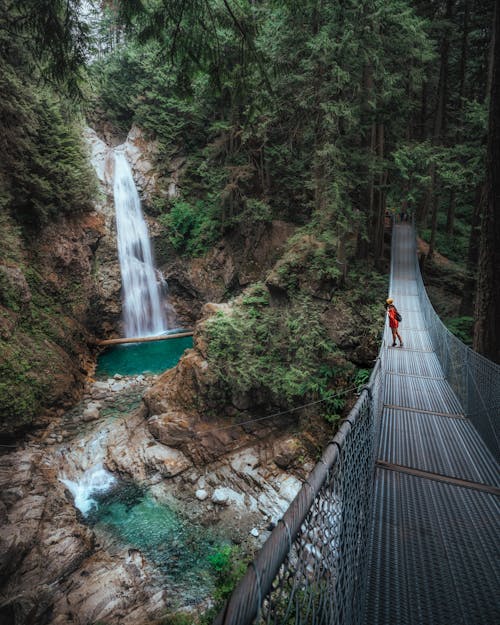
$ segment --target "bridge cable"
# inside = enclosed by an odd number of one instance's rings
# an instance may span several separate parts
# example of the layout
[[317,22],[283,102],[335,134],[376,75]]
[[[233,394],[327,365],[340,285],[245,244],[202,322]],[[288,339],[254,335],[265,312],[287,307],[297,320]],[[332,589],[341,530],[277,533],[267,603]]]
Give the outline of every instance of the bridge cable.
[[[338,397],[347,393],[358,389],[358,386],[353,386],[328,397],[291,408],[287,410],[281,411],[262,417],[260,417],[246,421],[230,424],[207,430],[199,430],[194,433],[200,435],[210,434],[215,432],[251,424],[276,417],[291,413],[298,410],[329,401],[334,398]],[[363,390],[367,390],[364,387]]]

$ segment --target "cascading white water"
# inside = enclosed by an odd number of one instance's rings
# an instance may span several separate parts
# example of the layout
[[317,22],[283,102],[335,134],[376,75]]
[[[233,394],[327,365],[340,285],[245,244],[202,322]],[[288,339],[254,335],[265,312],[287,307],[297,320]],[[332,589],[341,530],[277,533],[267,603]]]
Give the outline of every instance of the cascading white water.
[[162,306],[159,287],[155,271],[147,227],[143,215],[139,196],[135,185],[130,167],[122,150],[115,150],[114,195],[117,229],[118,251],[122,280],[124,331],[126,337],[159,335],[168,329],[167,323]]
[[78,481],[60,478],[60,481],[66,486],[73,496],[76,507],[85,515],[93,508],[98,505],[92,495],[107,492],[112,486],[116,484],[116,478],[103,467],[102,462],[86,470]]

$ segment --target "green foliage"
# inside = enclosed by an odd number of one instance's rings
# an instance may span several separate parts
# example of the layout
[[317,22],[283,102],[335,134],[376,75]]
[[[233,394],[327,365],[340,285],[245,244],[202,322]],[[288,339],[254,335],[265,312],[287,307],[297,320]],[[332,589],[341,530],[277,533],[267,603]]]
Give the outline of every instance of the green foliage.
[[263,283],[257,283],[248,288],[242,298],[242,304],[250,309],[253,315],[258,315],[261,307],[265,307],[269,305],[270,301],[269,291]]
[[371,373],[370,369],[362,368],[358,369],[354,378],[354,383],[357,389],[358,394],[363,387],[368,383]]
[[241,550],[236,546],[224,545],[216,552],[210,555],[208,559],[215,576],[216,589],[214,595],[214,599],[219,605],[228,598],[235,586],[244,574],[246,570],[246,563],[242,556]]
[[28,79],[20,80],[18,69],[0,60],[0,85],[3,95],[0,105],[0,148],[4,156],[0,164],[0,186],[3,196],[3,210],[7,210],[17,218],[25,228],[36,229],[57,216],[91,209],[93,196],[97,189],[80,135],[81,131],[62,101],[43,88]]
[[270,307],[262,285],[256,285],[244,296],[241,305],[235,306],[230,314],[220,313],[207,321],[206,328],[208,343],[208,360],[219,381],[214,388],[219,392],[218,400],[223,403],[230,402],[232,396],[252,393],[254,405],[261,396],[262,403],[280,406],[290,406],[299,401],[303,402],[308,399],[325,399],[325,410],[339,411],[342,407],[334,396],[336,390],[345,386],[348,376],[345,364],[336,367],[332,364],[338,355],[322,324],[318,307],[307,297],[301,295],[287,308]]
[[343,272],[343,267],[338,258],[339,240],[331,230],[319,228],[316,224],[312,223],[298,230],[294,236],[288,240],[285,252],[276,267],[277,283],[291,295],[301,289],[331,292],[339,286]]
[[178,252],[191,256],[197,256],[206,253],[218,238],[218,223],[214,216],[213,207],[199,200],[194,205],[182,200],[178,200],[173,203],[169,212],[160,216],[159,220],[168,230],[169,241]]
[[0,56],[4,59],[10,58],[14,67],[22,67],[21,61],[28,58],[30,62],[30,72],[27,76],[33,75],[35,82],[42,80],[57,86],[73,96],[80,96],[80,82],[83,77],[82,72],[89,44],[89,30],[86,22],[81,15],[81,0],[17,0],[13,3],[6,0],[0,0]]
[[[466,260],[470,234],[470,216],[460,210],[456,216],[453,234],[447,233],[445,228],[446,216],[443,212],[438,213],[437,219],[438,221],[438,229],[436,233],[436,241],[435,246],[437,251],[450,260],[455,262],[460,265],[464,265]],[[419,234],[425,242],[430,242],[431,232],[430,228],[421,228]]]
[[53,375],[56,371],[57,355],[50,349],[45,341],[37,341],[29,337],[21,336],[14,340],[6,341],[0,338],[0,431],[5,423],[11,427],[14,422],[16,429],[27,426],[35,415],[39,412],[51,383],[49,375]]
[[180,613],[176,613],[163,617],[158,625],[194,625],[200,622],[194,616],[190,614]]
[[[2,250],[4,254],[0,261],[0,432],[12,432],[27,427],[43,408],[54,402],[59,393],[65,393],[64,383],[70,384],[72,379],[68,371],[68,363],[71,358],[77,361],[83,339],[75,329],[75,322],[70,317],[81,305],[81,284],[74,284],[69,277],[66,287],[57,293],[50,293],[43,278],[37,270],[32,248],[29,255],[21,230],[7,214],[0,212],[0,221],[5,246]],[[32,264],[27,265],[30,255]],[[73,276],[76,281],[81,276]]]
[[461,316],[463,317],[458,317],[446,319],[444,321],[448,329],[464,343],[469,346],[472,346],[474,318],[467,316]]

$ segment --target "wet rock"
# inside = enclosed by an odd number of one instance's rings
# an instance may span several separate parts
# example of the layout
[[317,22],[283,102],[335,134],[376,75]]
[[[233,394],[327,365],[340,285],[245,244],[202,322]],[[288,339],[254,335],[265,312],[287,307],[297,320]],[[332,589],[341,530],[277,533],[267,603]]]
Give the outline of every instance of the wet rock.
[[127,383],[122,381],[118,382],[114,382],[110,387],[110,390],[115,393],[119,392],[123,390],[127,387]]
[[228,487],[219,487],[214,490],[211,500],[214,504],[225,505],[231,504],[237,508],[244,509],[246,508],[245,503],[245,494],[239,493]]
[[198,489],[195,493],[196,498],[200,501],[203,501],[207,499],[208,497],[208,492],[204,489]]
[[158,187],[159,173],[155,165],[158,151],[158,142],[147,139],[141,128],[134,124],[130,130],[124,145],[126,155],[132,169],[135,181],[142,199],[149,203],[157,191]]
[[169,283],[176,292],[186,298],[203,302],[220,302],[230,290],[238,291],[253,282],[263,279],[278,259],[287,240],[294,233],[294,225],[282,221],[276,220],[268,223],[252,224],[250,228],[243,224],[237,227],[203,257],[181,262],[175,261],[162,267]]
[[165,445],[173,447],[178,447],[187,441],[191,440],[193,436],[193,424],[196,420],[181,412],[172,410],[167,413],[151,417],[148,422],[148,428],[152,435],[158,440]]

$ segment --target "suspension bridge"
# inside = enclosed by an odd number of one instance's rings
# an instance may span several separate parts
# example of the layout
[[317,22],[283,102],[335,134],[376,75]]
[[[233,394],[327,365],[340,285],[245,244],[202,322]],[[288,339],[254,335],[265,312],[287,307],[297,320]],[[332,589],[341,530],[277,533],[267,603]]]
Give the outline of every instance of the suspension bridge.
[[213,625],[493,625],[500,622],[500,568],[499,557],[500,516],[499,427],[500,401],[500,367],[467,348],[445,328],[429,302],[418,267],[414,230],[408,223],[393,227],[390,294],[404,318],[400,328],[405,348],[391,347],[392,335],[386,323],[380,353],[368,384],[298,494],[261,549]]

